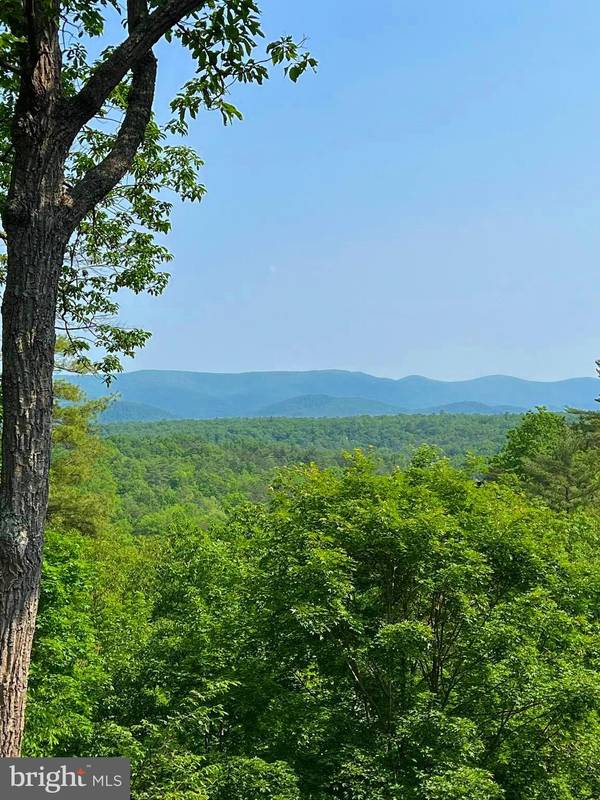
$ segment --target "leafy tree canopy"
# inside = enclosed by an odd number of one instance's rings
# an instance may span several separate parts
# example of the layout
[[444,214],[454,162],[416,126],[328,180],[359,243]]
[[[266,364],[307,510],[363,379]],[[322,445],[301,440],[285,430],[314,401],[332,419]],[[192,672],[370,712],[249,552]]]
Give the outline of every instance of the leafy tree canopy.
[[573,412],[570,417],[540,408],[533,412],[528,412],[519,426],[508,432],[506,444],[498,454],[491,459],[491,475],[516,478],[530,496],[539,498],[553,508],[568,512],[583,508],[592,509],[600,491],[600,449],[598,445],[598,412]]

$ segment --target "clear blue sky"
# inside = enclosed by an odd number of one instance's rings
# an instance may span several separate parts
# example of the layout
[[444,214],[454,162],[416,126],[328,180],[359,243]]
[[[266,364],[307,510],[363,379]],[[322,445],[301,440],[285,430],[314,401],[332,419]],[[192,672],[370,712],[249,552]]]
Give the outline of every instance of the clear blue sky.
[[[278,78],[263,87],[237,89],[233,98],[245,113],[245,121],[223,130],[216,116],[204,115],[192,126],[192,141],[206,161],[203,178],[209,193],[201,205],[178,206],[174,216],[172,282],[163,298],[125,300],[121,321],[153,330],[153,340],[128,369],[163,368],[217,371],[341,368],[397,377],[414,372],[446,380],[495,373],[545,379],[594,374],[594,360],[600,353],[600,4],[595,0],[528,2],[521,0],[383,0],[366,4],[355,0],[264,0],[267,33],[307,34],[320,64],[318,76],[308,76],[295,86]],[[169,48],[161,64],[161,102],[165,103],[189,68],[183,57]]]

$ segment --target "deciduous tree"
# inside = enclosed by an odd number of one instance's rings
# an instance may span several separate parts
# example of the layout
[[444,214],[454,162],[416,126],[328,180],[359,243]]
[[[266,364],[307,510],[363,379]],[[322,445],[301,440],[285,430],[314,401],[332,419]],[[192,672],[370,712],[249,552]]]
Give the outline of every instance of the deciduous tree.
[[[37,605],[44,524],[48,494],[55,325],[63,329],[71,342],[71,354],[89,363],[91,345],[99,345],[104,353],[96,365],[107,373],[119,368],[119,353],[131,354],[148,336],[143,330],[128,331],[111,322],[118,308],[115,297],[121,288],[160,294],[167,278],[160,268],[170,255],[153,234],[168,232],[170,205],[163,192],[171,189],[185,199],[198,200],[204,192],[196,177],[201,161],[189,148],[168,138],[186,133],[188,120],[203,108],[219,111],[226,123],[241,115],[226,97],[232,82],[264,82],[270,64],[282,64],[292,81],[316,62],[289,37],[268,44],[261,58],[256,48],[262,36],[260,12],[254,0],[22,0],[5,0],[0,11],[0,142],[5,283],[2,307],[2,386],[4,409],[0,495],[0,756],[18,755],[21,741],[29,659]],[[171,104],[175,117],[161,128],[152,115],[158,64],[152,48],[162,39],[190,51],[196,69]],[[109,42],[105,33],[121,15],[126,31],[119,42]],[[108,45],[97,59],[89,58],[85,47],[98,38]]]

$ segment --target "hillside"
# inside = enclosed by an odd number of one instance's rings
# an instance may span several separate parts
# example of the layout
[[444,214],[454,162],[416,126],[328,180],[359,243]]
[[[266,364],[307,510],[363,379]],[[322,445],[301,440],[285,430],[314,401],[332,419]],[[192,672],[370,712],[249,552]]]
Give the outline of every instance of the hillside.
[[110,405],[102,415],[103,422],[149,421],[157,421],[177,418],[176,415],[158,407],[142,403],[121,400],[117,400]]
[[[593,409],[600,386],[595,378],[578,378],[546,382],[525,380],[508,376],[487,376],[465,381],[438,381],[419,376],[410,376],[396,380],[355,372],[335,371],[289,372],[261,372],[230,374],[146,370],[121,374],[116,378],[111,388],[125,402],[152,406],[163,414],[182,419],[203,419],[225,417],[279,416],[315,416],[399,413],[407,411],[431,413],[452,409],[453,404],[479,404],[479,413],[489,413],[507,407],[518,410],[544,405],[551,409],[561,410],[568,406]],[[108,393],[103,383],[93,376],[72,376],[92,398]]]
[[349,397],[333,397],[326,395],[302,395],[265,406],[257,411],[256,416],[265,417],[336,417],[370,415],[400,414],[402,410],[380,401]]

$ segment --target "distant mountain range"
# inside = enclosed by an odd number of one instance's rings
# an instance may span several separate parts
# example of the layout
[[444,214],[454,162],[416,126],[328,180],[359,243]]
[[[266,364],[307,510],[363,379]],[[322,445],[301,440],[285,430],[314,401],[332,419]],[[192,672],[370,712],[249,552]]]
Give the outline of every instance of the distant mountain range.
[[180,419],[203,419],[221,417],[287,416],[292,417],[329,417],[410,413],[518,413],[542,404],[555,411],[571,407],[590,409],[598,408],[595,399],[600,390],[600,382],[593,378],[575,378],[552,382],[530,381],[508,376],[487,376],[465,381],[438,381],[415,375],[399,379],[380,378],[363,373],[333,370],[301,372],[204,373],[176,371],[143,370],[120,374],[108,390],[100,380],[92,376],[67,376],[94,398],[109,394],[118,394],[119,398],[104,414],[105,421]]

